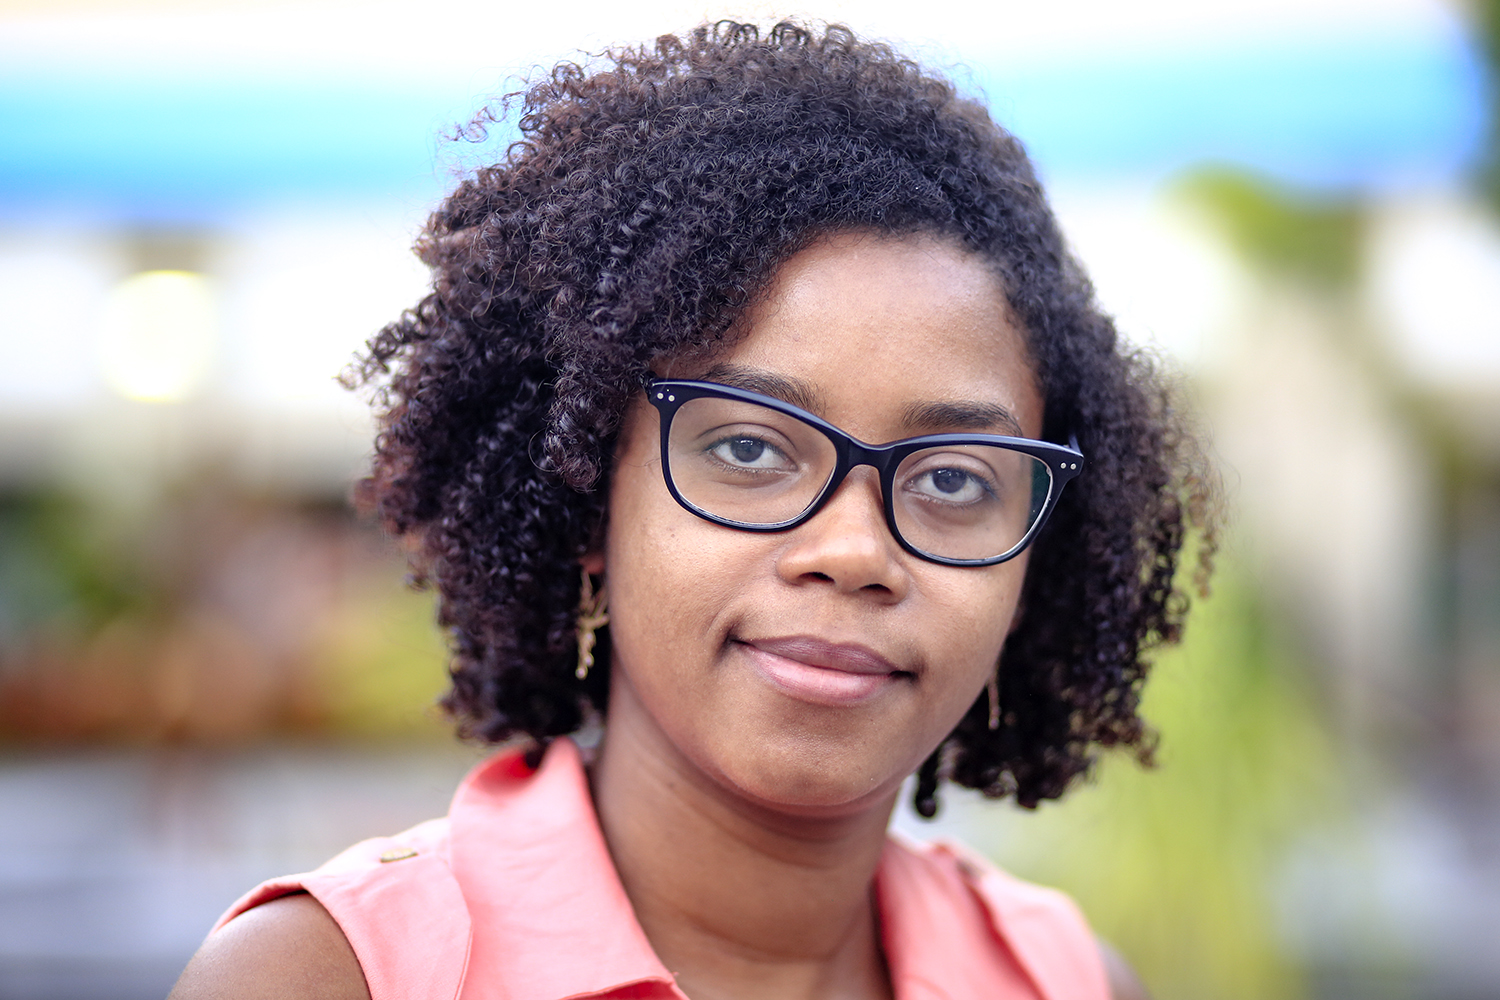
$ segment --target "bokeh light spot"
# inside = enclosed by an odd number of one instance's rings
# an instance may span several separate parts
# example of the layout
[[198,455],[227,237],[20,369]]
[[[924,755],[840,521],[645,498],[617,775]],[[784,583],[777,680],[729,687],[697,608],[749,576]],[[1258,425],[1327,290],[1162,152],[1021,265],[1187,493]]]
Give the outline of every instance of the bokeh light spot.
[[151,271],[135,274],[121,281],[110,293],[104,307],[98,359],[105,382],[124,397],[145,402],[168,403],[184,401],[201,388],[211,370],[217,351],[217,309],[212,286],[202,275],[183,271]]

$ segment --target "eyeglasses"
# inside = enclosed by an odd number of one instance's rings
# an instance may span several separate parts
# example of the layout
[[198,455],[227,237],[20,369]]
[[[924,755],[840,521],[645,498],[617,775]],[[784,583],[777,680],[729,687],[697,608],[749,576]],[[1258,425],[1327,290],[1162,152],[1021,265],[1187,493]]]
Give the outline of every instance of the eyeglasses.
[[1065,484],[1080,473],[1084,463],[1075,438],[1068,446],[1009,436],[955,433],[924,435],[880,445],[867,445],[805,410],[770,396],[712,382],[653,379],[646,384],[648,400],[660,411],[662,468],[668,490],[681,506],[708,521],[745,531],[774,532],[792,529],[817,514],[853,468],[868,464],[879,472],[886,524],[902,548],[925,560],[951,566],[987,566],[1014,558],[1031,542],[1056,504]]

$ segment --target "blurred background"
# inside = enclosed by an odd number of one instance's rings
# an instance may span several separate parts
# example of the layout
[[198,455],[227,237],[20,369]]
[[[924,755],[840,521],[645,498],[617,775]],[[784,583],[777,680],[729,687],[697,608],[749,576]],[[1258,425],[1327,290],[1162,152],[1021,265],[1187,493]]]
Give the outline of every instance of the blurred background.
[[[430,596],[405,589],[400,555],[347,504],[372,436],[366,402],[334,381],[364,339],[424,293],[425,274],[407,249],[441,192],[497,148],[444,140],[480,107],[555,60],[733,13],[767,21],[788,10],[651,0],[630,5],[189,0],[0,0],[0,998],[161,997],[218,912],[258,879],[314,866],[350,842],[437,815],[479,751],[455,744],[430,706],[444,683]],[[1071,240],[1125,334],[1177,367],[1222,464],[1235,516],[1212,597],[1199,603],[1182,647],[1161,654],[1145,710],[1163,734],[1157,770],[1107,759],[1088,786],[1033,813],[948,791],[936,826],[898,815],[902,830],[961,837],[1018,873],[1067,888],[1161,998],[1500,998],[1500,4],[1495,0],[1259,0],[939,4],[836,0],[802,12],[896,41],[978,93],[1031,150]]]

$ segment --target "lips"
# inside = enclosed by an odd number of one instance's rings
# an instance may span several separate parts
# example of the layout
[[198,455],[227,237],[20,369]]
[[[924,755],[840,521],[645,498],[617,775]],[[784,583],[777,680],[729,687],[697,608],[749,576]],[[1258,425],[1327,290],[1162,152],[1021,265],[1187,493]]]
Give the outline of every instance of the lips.
[[773,686],[789,696],[805,702],[833,706],[852,705],[877,696],[894,685],[910,681],[912,673],[899,668],[874,651],[860,645],[832,643],[806,635],[740,641],[740,645],[758,672]]

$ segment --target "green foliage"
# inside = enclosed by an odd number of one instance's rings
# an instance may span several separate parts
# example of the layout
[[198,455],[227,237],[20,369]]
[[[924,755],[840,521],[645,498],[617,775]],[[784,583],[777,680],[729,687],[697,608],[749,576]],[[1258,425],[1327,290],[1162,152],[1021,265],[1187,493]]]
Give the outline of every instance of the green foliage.
[[1339,769],[1310,687],[1274,639],[1254,591],[1242,579],[1221,580],[1216,594],[1196,609],[1183,646],[1161,653],[1146,691],[1143,712],[1162,733],[1158,768],[1144,771],[1120,755],[1104,761],[1091,784],[1033,814],[1013,810],[996,817],[982,846],[1004,867],[1020,876],[1064,888],[1080,903],[1098,933],[1127,955],[1158,1000],[1215,996],[1218,1000],[1293,998],[1307,995],[1301,972],[1277,944],[1272,887],[1289,842],[1312,824],[1333,820],[1340,787]]
[[1217,167],[1197,170],[1177,181],[1173,194],[1207,216],[1234,249],[1253,268],[1267,276],[1325,292],[1348,290],[1359,280],[1366,216],[1358,202],[1315,196],[1233,168]]
[[90,632],[127,611],[142,611],[153,599],[131,559],[84,509],[81,503],[54,493],[38,493],[0,499],[0,644],[16,642],[40,628]]
[[1500,0],[1473,0],[1472,5],[1478,42],[1487,64],[1487,89],[1489,124],[1486,147],[1481,165],[1480,180],[1482,191],[1494,211],[1500,212]]
[[1475,13],[1477,33],[1481,48],[1488,60],[1492,71],[1500,67],[1500,0],[1473,0],[1472,5]]
[[327,728],[335,734],[366,738],[429,738],[452,743],[452,727],[435,706],[445,688],[447,652],[434,619],[434,595],[402,587],[394,565],[389,576],[370,581],[366,591],[347,603],[337,621],[331,623],[317,656]]

